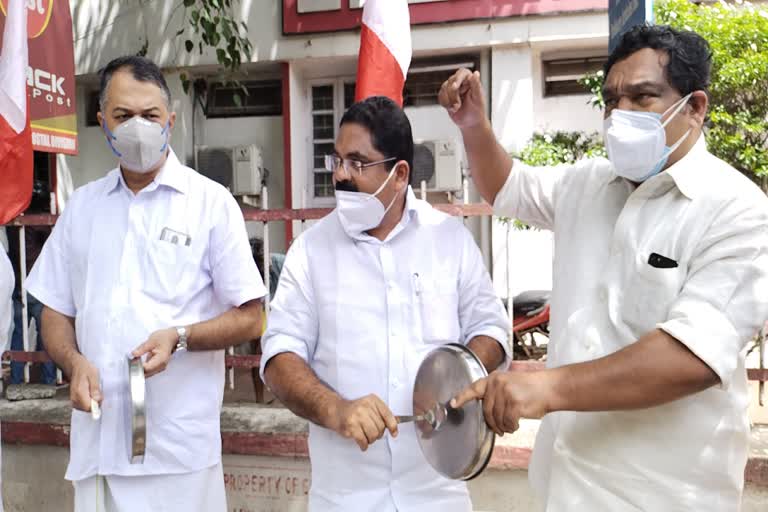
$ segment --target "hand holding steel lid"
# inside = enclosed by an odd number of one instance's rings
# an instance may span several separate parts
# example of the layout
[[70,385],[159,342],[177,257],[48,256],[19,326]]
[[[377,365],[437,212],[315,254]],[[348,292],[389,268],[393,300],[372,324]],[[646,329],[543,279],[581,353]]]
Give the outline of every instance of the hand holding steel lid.
[[457,395],[451,402],[451,406],[459,408],[472,400],[482,400],[484,416],[490,428],[499,435],[516,431],[519,427],[519,418],[539,419],[549,412],[549,398],[551,390],[551,385],[545,372],[526,372],[496,371],[488,376],[476,381]]
[[331,429],[346,438],[354,440],[362,451],[366,451],[369,446],[381,438],[388,429],[392,436],[396,437],[398,433],[398,423],[395,417],[387,406],[378,396],[372,394],[353,401],[342,400],[337,405]]
[[145,377],[150,377],[165,370],[170,360],[174,350],[178,342],[178,334],[176,329],[170,328],[154,331],[146,341],[133,350],[131,354],[131,358],[138,358],[148,354],[144,363],[144,367]]

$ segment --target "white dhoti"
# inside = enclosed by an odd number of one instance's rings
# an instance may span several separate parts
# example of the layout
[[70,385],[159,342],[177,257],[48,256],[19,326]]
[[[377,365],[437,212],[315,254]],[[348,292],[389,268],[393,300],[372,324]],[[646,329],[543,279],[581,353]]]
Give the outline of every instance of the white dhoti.
[[74,512],[226,512],[226,498],[224,486],[222,465],[220,463],[215,466],[191,473],[162,475],[136,476],[96,476],[73,482],[75,493]]

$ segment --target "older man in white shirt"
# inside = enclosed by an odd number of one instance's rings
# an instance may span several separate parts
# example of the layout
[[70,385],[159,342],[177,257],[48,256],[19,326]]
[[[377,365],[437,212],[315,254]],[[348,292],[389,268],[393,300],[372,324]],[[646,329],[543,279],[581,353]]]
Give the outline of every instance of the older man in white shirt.
[[[224,348],[256,338],[261,327],[261,298],[266,292],[251,254],[241,210],[227,190],[180,163],[168,144],[176,115],[170,111],[170,94],[161,72],[153,62],[140,57],[126,57],[110,62],[101,73],[101,110],[99,117],[108,142],[120,162],[108,175],[75,191],[46,244],[27,281],[28,290],[43,303],[42,330],[47,351],[70,379],[70,395],[74,407],[70,438],[70,460],[65,477],[75,483],[75,512],[166,511],[225,512],[226,504],[222,470],[219,418],[224,382]],[[128,439],[131,426],[127,357],[145,357],[147,441],[144,463],[131,465]],[[89,413],[93,401],[101,403],[101,419],[95,421]]]
[[398,426],[393,414],[411,414],[413,384],[420,362],[428,351],[447,342],[463,343],[473,350],[491,371],[508,357],[508,320],[494,291],[476,244],[462,224],[415,198],[409,183],[414,155],[410,123],[402,110],[388,98],[374,97],[353,105],[343,117],[333,156],[326,157],[326,165],[334,174],[337,209],[295,240],[287,256],[263,341],[262,375],[270,389],[293,411],[311,421],[309,438],[312,479],[309,501],[311,511],[471,511],[465,483],[449,481],[436,473],[422,456],[412,424]]
[[530,466],[531,483],[550,511],[594,510],[607,511],[738,511],[740,506],[749,437],[748,392],[743,349],[768,316],[768,199],[750,180],[707,151],[702,129],[707,112],[711,54],[708,44],[699,35],[662,26],[641,26],[627,33],[606,64],[605,99],[605,139],[609,159],[584,160],[571,167],[532,168],[512,160],[497,143],[485,114],[484,100],[478,77],[463,69],[444,85],[440,99],[461,129],[477,186],[496,211],[554,231],[555,251],[549,369],[530,373],[501,372],[481,381],[459,397],[458,403],[483,396],[487,422],[499,431],[514,431],[519,417],[544,417]]

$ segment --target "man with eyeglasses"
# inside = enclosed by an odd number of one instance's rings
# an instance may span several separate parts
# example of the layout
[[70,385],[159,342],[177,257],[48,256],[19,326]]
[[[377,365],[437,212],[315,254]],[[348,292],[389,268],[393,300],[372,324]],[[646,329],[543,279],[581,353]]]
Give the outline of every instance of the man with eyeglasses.
[[436,473],[422,457],[412,423],[399,427],[394,414],[411,414],[413,384],[420,363],[429,350],[452,341],[468,345],[491,372],[510,357],[507,344],[508,321],[494,290],[475,242],[462,224],[416,198],[409,184],[413,162],[413,142],[410,124],[403,110],[386,97],[374,97],[353,105],[342,118],[334,154],[326,157],[326,167],[333,172],[337,203],[334,211],[296,239],[288,252],[263,341],[262,379],[289,409],[310,421],[310,453],[313,480],[309,498],[310,511],[471,511],[466,484],[447,480]]

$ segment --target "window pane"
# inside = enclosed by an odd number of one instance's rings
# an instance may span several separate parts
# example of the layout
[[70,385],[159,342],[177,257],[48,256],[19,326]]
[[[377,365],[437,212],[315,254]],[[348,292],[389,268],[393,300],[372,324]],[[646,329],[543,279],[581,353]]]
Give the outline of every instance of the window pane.
[[316,86],[312,88],[312,94],[313,110],[333,110],[334,106],[333,97],[333,85],[325,85],[323,86]]
[[544,97],[575,94],[588,94],[588,92],[583,86],[579,85],[578,80],[588,73],[595,72],[601,69],[606,58],[599,57],[592,58],[572,59],[566,59],[543,61],[543,70],[545,86]]
[[282,114],[282,88],[280,80],[254,80],[243,82],[239,85],[219,82],[212,84],[208,96],[207,117],[264,116],[274,116]]
[[334,139],[334,116],[331,114],[321,114],[319,115],[313,115],[313,139]]
[[327,172],[322,173],[314,173],[314,193],[315,197],[334,197],[334,189],[332,179],[332,174]]
[[313,145],[313,162],[314,169],[324,169],[325,167],[324,157],[328,154],[332,154],[334,150],[334,143],[320,143]]
[[438,104],[438,93],[443,83],[455,73],[456,69],[446,69],[433,71],[413,73],[409,74],[406,81],[404,89],[404,106],[410,106],[434,105]]
[[352,82],[353,83],[344,83],[344,109],[346,110],[354,103],[356,83]]

